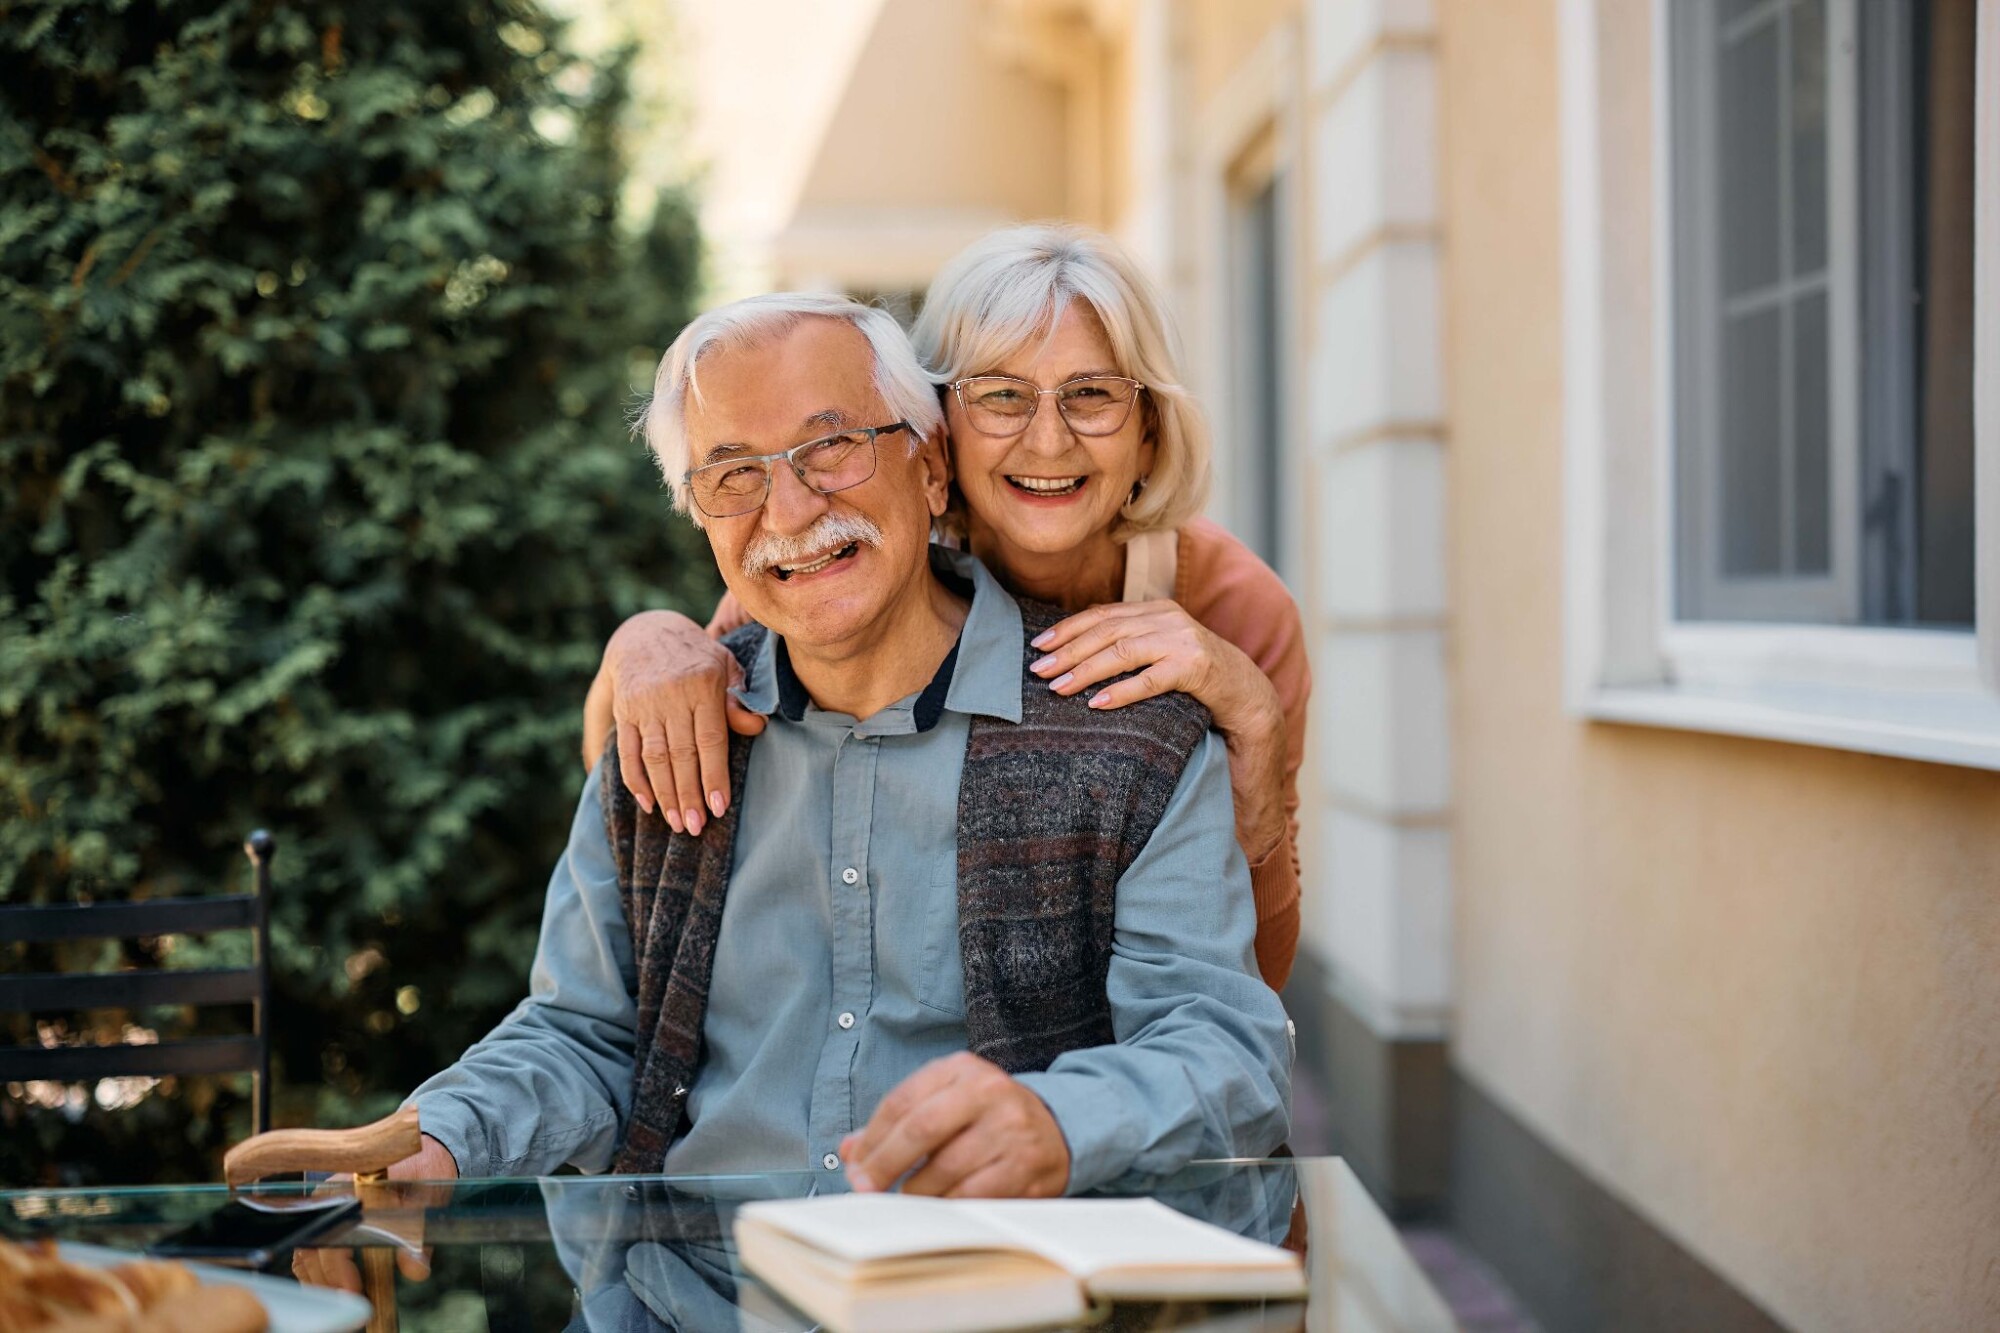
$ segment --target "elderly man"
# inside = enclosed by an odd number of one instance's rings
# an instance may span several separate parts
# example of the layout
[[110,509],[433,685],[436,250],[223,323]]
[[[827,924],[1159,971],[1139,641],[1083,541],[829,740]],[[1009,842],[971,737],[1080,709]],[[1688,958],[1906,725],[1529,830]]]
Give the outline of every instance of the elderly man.
[[691,323],[664,358],[647,428],[683,508],[704,528],[726,583],[756,622],[726,640],[745,670],[740,703],[769,719],[760,736],[731,738],[735,805],[691,834],[636,806],[618,776],[615,746],[591,774],[550,888],[529,998],[463,1058],[413,1094],[428,1139],[397,1176],[544,1174],[559,1166],[677,1174],[813,1169],[832,1185],[964,1195],[1047,1195],[1157,1177],[1198,1156],[1264,1154],[1285,1138],[1290,1074],[1286,1017],[1252,962],[1253,903],[1234,831],[1225,751],[1198,704],[1174,694],[1108,714],[1054,694],[1025,667],[1054,612],[1016,604],[975,560],[928,544],[949,485],[937,395],[890,317],[842,299],[789,295],[738,301]]

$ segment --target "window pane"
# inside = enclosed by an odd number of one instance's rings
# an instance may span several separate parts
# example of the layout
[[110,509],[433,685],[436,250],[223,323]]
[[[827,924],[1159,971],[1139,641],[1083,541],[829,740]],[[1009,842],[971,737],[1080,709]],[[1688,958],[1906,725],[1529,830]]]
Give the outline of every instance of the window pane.
[[1234,437],[1240,465],[1233,474],[1240,488],[1233,505],[1236,533],[1273,568],[1284,574],[1287,549],[1287,489],[1290,469],[1285,452],[1285,253],[1282,208],[1284,181],[1282,174],[1256,175],[1254,166],[1234,183],[1229,241],[1232,296],[1231,325]]
[[1968,627],[1972,623],[1972,213],[1976,0],[1671,0],[1674,267],[1678,613],[1691,619]]
[[1738,295],[1769,285],[1779,277],[1780,101],[1785,84],[1778,76],[1779,30],[1776,22],[1764,22],[1723,48],[1720,61],[1717,147],[1721,158],[1717,194],[1723,294]]
[[1793,573],[1822,574],[1830,572],[1830,402],[1827,298],[1823,292],[1802,298],[1794,312],[1793,424],[1794,454],[1794,534]]
[[1780,351],[1781,313],[1774,308],[1729,321],[1725,327],[1721,360],[1723,377],[1720,485],[1722,560],[1723,573],[1728,576],[1773,575],[1781,572],[1781,396],[1784,391]]
[[1791,167],[1792,273],[1805,274],[1821,271],[1827,264],[1827,66],[1825,0],[1803,0],[1793,9],[1790,30],[1791,47],[1790,138]]

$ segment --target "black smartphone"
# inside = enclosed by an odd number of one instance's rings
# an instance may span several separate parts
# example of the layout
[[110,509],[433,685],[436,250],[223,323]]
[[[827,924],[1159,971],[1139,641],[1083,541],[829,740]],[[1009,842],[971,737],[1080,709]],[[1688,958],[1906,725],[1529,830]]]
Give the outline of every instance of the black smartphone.
[[196,1260],[232,1266],[263,1268],[272,1262],[274,1258],[360,1213],[360,1200],[353,1195],[237,1197],[221,1205],[192,1224],[148,1246],[145,1252],[156,1257]]

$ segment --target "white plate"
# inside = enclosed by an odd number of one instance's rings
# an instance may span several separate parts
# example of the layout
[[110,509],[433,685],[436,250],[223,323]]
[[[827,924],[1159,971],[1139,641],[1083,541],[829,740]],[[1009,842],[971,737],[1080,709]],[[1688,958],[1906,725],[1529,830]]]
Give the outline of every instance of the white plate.
[[[371,1313],[371,1304],[363,1297],[345,1292],[303,1285],[291,1280],[258,1273],[237,1271],[190,1261],[185,1265],[205,1283],[229,1284],[247,1288],[261,1300],[269,1316],[269,1333],[347,1333],[364,1327]],[[142,1260],[147,1256],[121,1250],[80,1243],[60,1242],[57,1251],[64,1260],[84,1266],[105,1267]]]

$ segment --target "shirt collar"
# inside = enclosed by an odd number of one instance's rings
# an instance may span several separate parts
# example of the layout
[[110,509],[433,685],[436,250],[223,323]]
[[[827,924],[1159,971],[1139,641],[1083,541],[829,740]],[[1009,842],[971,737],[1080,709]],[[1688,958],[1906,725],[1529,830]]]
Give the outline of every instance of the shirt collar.
[[1021,722],[1024,657],[1024,628],[1019,606],[978,559],[970,554],[933,544],[930,550],[933,569],[946,570],[971,583],[973,592],[970,610],[960,636],[959,668],[951,679],[944,706],[960,713],[983,714],[1014,723]]
[[[970,592],[970,607],[958,641],[912,706],[916,731],[929,730],[945,710],[969,714],[985,714],[1018,723],[1022,716],[1023,625],[1018,605],[974,556],[932,544],[929,554],[932,569],[944,580]],[[748,668],[744,684],[733,691],[743,706],[766,717],[774,713],[794,722],[801,720],[812,702],[794,674],[780,635],[766,634]]]

